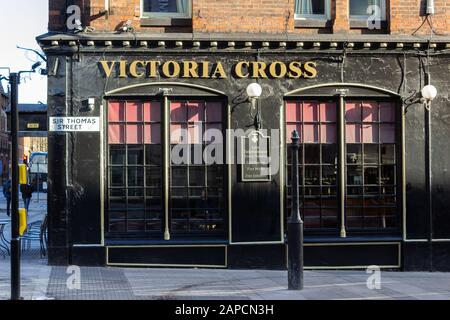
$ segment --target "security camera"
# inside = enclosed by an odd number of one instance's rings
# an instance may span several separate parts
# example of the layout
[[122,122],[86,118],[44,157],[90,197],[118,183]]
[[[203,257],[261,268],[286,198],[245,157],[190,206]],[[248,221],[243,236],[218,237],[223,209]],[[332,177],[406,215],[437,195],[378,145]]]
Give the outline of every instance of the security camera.
[[33,71],[41,65],[41,62],[37,61],[39,62],[37,62],[32,65],[32,69]]

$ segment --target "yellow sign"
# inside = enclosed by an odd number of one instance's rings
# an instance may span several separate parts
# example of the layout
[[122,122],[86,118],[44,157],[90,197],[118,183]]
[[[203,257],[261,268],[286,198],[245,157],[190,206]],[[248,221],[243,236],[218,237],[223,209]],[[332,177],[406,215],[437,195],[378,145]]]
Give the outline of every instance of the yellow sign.
[[27,166],[24,164],[19,164],[19,184],[27,184]]
[[27,226],[27,222],[26,209],[22,208],[19,208],[19,235],[22,236],[26,230]]
[[38,129],[39,127],[39,123],[27,123],[27,128],[30,129]]
[[102,60],[98,62],[100,70],[105,77],[132,78],[156,78],[160,76],[167,78],[193,78],[216,79],[223,79],[228,78],[230,74],[237,78],[271,78],[275,79],[284,78],[296,79],[301,78],[315,78],[317,75],[316,63],[312,61],[301,62],[297,61],[287,62],[276,61],[272,62],[252,61],[241,61],[233,65],[231,69],[227,72],[221,61],[213,63],[206,61],[178,61],[138,60],[131,61],[123,60]]

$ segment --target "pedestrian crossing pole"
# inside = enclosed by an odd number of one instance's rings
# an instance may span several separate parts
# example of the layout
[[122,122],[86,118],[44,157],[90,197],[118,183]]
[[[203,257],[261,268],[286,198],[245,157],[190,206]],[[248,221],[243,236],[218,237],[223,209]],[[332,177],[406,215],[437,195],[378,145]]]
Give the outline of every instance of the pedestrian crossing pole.
[[21,241],[19,233],[19,212],[18,207],[19,201],[18,194],[19,190],[18,185],[19,185],[18,150],[18,87],[20,80],[20,73],[10,73],[11,99],[11,133],[12,159],[11,170],[12,176],[11,180],[12,182],[11,213],[11,300],[20,300],[20,267]]

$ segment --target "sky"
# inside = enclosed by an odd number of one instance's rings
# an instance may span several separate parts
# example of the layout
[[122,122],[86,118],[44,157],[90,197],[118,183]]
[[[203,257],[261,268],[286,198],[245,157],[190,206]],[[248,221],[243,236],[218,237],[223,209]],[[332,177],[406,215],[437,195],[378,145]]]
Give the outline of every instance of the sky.
[[[0,67],[10,67],[12,72],[26,70],[30,70],[33,63],[40,59],[33,53],[17,49],[16,45],[41,51],[35,39],[39,35],[46,33],[48,25],[48,0],[0,0],[0,20],[1,24],[0,33]],[[46,77],[38,74],[32,74],[31,77],[23,75],[19,89],[19,103],[36,103],[39,101],[46,103],[47,99],[47,82]],[[0,75],[7,75],[8,71],[0,68]],[[6,81],[2,81],[3,89],[8,92]]]

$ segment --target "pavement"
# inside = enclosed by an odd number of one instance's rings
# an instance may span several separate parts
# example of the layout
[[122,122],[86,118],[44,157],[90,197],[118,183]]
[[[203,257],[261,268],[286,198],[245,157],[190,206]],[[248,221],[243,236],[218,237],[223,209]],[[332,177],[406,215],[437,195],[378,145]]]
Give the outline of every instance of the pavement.
[[[38,248],[40,243],[33,243],[31,247],[22,253],[21,276],[21,296],[27,300],[324,300],[450,300],[450,273],[443,273],[383,271],[378,275],[374,275],[363,270],[349,270],[345,271],[331,270],[309,270],[304,272],[304,289],[300,291],[287,290],[287,271],[251,270],[152,268],[86,267],[49,267],[45,258],[40,257]],[[10,299],[10,257],[0,255],[0,300]],[[40,194],[39,203],[35,193],[30,206],[29,221],[42,220],[46,212],[46,194]],[[0,202],[0,218],[6,218],[6,203],[2,196]],[[373,285],[374,276],[377,276],[378,286]],[[5,234],[9,238],[9,226]]]

